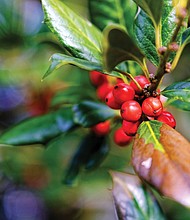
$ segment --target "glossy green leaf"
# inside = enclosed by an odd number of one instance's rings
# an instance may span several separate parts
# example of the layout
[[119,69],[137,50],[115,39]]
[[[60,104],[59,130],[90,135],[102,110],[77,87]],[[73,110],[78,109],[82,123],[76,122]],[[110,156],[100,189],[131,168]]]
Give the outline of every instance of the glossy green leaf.
[[62,44],[70,53],[74,57],[84,59],[89,61],[93,63],[101,64],[102,60],[102,48],[101,44],[102,40],[102,35],[96,27],[86,20],[76,14],[68,7],[62,2],[57,0],[42,0],[42,4],[45,15],[45,22],[53,33],[56,35]]
[[50,59],[51,63],[49,68],[43,77],[43,79],[50,75],[54,70],[56,70],[65,65],[68,64],[74,65],[82,69],[89,70],[93,70],[102,71],[102,67],[100,63],[96,63],[86,60],[62,54],[54,54]]
[[158,190],[162,195],[174,200],[180,203],[185,206],[190,207],[190,142],[187,140],[179,133],[168,125],[157,121],[148,121],[142,123],[139,127],[137,134],[134,141],[132,152],[132,163],[136,172],[140,177],[142,179]]
[[188,81],[185,81],[174,83],[167,87],[162,91],[162,95],[166,96],[169,99],[166,101],[172,105],[183,110],[185,110],[190,111],[190,80],[186,80]]
[[138,130],[139,138],[144,138],[145,142],[145,144],[154,144],[154,148],[162,152],[164,152],[164,148],[163,147],[160,143],[159,141],[160,139],[160,129],[162,125],[162,123],[158,121],[151,121],[149,122],[145,122],[141,123]]
[[[170,41],[174,31],[177,25],[176,22],[176,11],[174,7],[173,8],[172,0],[164,0],[164,5],[162,15],[162,28],[161,32],[162,44],[163,46],[167,46],[167,45]],[[176,41],[180,46],[181,43],[181,38],[182,34],[186,28],[182,26],[178,34]],[[173,61],[174,58],[176,53],[172,53],[170,57],[169,61]]]
[[80,103],[73,106],[74,118],[75,123],[82,125],[84,127],[91,127],[91,126],[103,121],[104,121],[114,116],[115,115],[115,111],[111,109],[107,106],[104,104],[91,101],[84,101]]
[[0,143],[14,145],[23,145],[30,144],[45,143],[51,139],[71,129],[74,125],[73,119],[73,115],[71,109],[72,108],[62,108],[54,112],[48,113],[48,114],[32,118],[30,118],[21,122],[10,129],[4,133],[0,136]]
[[164,220],[165,218],[162,211],[161,210],[158,203],[153,195],[142,183],[138,177],[134,175],[111,171],[111,175],[113,180],[113,187],[112,192],[114,200],[114,204],[116,211],[118,219],[119,220],[129,220],[127,219],[134,220]]
[[147,13],[153,22],[156,27],[157,24],[158,26],[160,21],[161,15],[163,4],[163,0],[158,0],[160,1],[154,0],[135,0],[133,1],[137,3],[137,5],[138,5]]
[[94,24],[102,30],[107,26],[111,24],[119,24],[125,28],[126,28],[128,33],[132,36],[133,34],[133,25],[135,16],[137,11],[137,7],[135,3],[131,0],[106,0],[102,1],[98,0],[89,0],[89,6],[91,19]]
[[148,60],[154,64],[156,66],[158,66],[159,62],[159,59],[157,51],[155,44],[155,30],[153,24],[151,20],[143,10],[141,10],[137,17],[135,21],[134,27],[135,37],[138,45],[144,53]]
[[[105,156],[105,154],[104,149],[102,152],[102,148],[105,148],[107,145],[105,137],[99,137],[94,134],[95,133],[90,133],[85,136],[80,143],[74,155],[71,160],[63,180],[64,183],[69,185],[73,184],[73,183],[80,172],[82,168],[86,167],[86,169],[88,169],[92,168],[100,163]],[[99,153],[100,158],[95,158]]]
[[52,99],[51,102],[51,106],[54,106],[66,104],[74,104],[78,103],[82,100],[92,100],[94,97],[94,91],[89,89],[90,88],[85,88],[85,91],[81,90],[82,85],[77,85],[75,86],[68,86],[70,87],[63,89],[65,90],[58,91]]
[[117,26],[109,26],[105,31],[105,40],[104,55],[104,59],[105,67],[108,72],[111,72],[117,65],[123,61],[127,60],[131,60],[135,61],[141,65],[139,66],[143,66],[143,60],[144,56],[138,48],[134,42],[124,30]]

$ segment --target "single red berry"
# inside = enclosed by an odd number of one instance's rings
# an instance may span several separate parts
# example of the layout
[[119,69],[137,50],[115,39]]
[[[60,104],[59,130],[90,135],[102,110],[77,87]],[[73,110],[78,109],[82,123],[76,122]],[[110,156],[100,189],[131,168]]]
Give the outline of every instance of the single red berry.
[[107,76],[100,72],[96,71],[90,71],[89,74],[90,80],[94,86],[97,86],[95,87],[99,86],[108,81],[107,78]]
[[97,96],[100,100],[105,101],[105,98],[107,94],[111,91],[112,91],[113,87],[112,85],[108,83],[105,83],[101,85],[97,88],[96,92],[97,94]]
[[122,105],[125,101],[132,100],[134,99],[135,93],[134,89],[131,86],[124,83],[120,83],[115,85],[113,91],[113,95],[115,98],[116,102],[118,102],[118,104]]
[[113,93],[111,90],[106,96],[105,101],[108,106],[113,109],[120,109],[121,106],[117,103],[113,95]]
[[[145,86],[150,84],[149,80],[144,76],[143,75],[139,75],[133,78],[138,82],[138,83],[141,87],[143,90]],[[141,92],[141,91],[134,82],[135,81],[131,81],[130,84],[131,88],[132,86],[134,90],[135,90],[136,94],[140,94]]]
[[137,121],[141,118],[142,112],[142,110],[140,105],[137,101],[133,100],[129,100],[129,101],[124,102],[121,107],[121,116],[124,120],[132,122],[136,122]]
[[173,128],[177,127],[176,126],[176,121],[174,117],[171,113],[167,111],[163,111],[157,118],[157,120],[167,124]]
[[105,122],[101,122],[95,125],[91,128],[93,132],[99,136],[103,136],[107,135],[110,131],[110,121],[103,121]]
[[122,128],[125,133],[129,136],[134,136],[136,133],[138,129],[140,122],[140,121],[135,122],[131,122],[124,120],[123,120],[122,124]]
[[116,130],[114,134],[114,141],[117,145],[122,146],[124,146],[130,143],[132,139],[132,137],[127,135],[126,134],[123,130],[124,129],[120,128]]
[[157,98],[151,97],[149,97],[145,99],[142,104],[142,109],[143,113],[147,115],[147,116],[151,116],[155,117],[160,115],[162,113],[163,109],[163,107],[161,101]]

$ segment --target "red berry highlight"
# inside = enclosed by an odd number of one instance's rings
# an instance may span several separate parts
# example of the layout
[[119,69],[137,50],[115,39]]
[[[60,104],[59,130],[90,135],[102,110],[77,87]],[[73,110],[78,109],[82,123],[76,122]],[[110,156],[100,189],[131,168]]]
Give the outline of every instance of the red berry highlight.
[[113,109],[120,109],[120,105],[117,103],[113,95],[113,93],[111,90],[106,96],[105,101],[108,106]]
[[122,104],[126,101],[131,100],[133,100],[135,95],[135,91],[134,90],[131,86],[124,83],[119,83],[115,85],[113,91],[113,95],[115,98],[116,102],[121,105]]
[[129,101],[124,102],[121,107],[121,116],[124,120],[132,122],[136,122],[137,121],[141,118],[142,112],[142,110],[140,105],[137,101],[133,100],[129,100]]
[[[138,83],[143,90],[145,86],[150,84],[149,80],[144,76],[143,75],[139,75],[133,78],[138,82]],[[135,90],[136,94],[140,94],[141,92],[141,91],[133,81],[131,81],[130,84],[131,88],[132,86],[134,90]]]
[[89,74],[90,80],[94,86],[97,86],[95,87],[99,86],[108,81],[107,78],[107,76],[100,72],[96,71],[90,71]]
[[173,128],[177,127],[176,126],[176,121],[174,117],[171,113],[167,111],[163,111],[161,114],[161,115],[158,116],[157,120],[167,124]]
[[131,122],[124,120],[123,120],[122,124],[122,128],[125,133],[129,136],[134,136],[136,133],[138,129],[140,122],[140,121],[135,122]]
[[116,130],[114,134],[114,141],[117,145],[121,146],[125,146],[129,144],[131,142],[132,138],[131,136],[126,135],[122,128],[120,128]]
[[142,104],[142,109],[143,113],[147,115],[148,116],[154,117],[158,116],[162,113],[163,109],[163,107],[161,101],[157,98],[151,97],[149,97],[145,99]]
[[103,136],[107,135],[110,131],[110,121],[103,121],[105,122],[101,122],[95,125],[91,128],[94,133],[99,136]]

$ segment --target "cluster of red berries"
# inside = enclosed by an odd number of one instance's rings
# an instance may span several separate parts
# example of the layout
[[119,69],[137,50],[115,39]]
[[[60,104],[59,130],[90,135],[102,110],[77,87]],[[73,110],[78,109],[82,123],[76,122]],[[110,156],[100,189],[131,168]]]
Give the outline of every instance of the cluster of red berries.
[[[127,145],[132,139],[132,138],[136,133],[141,122],[147,120],[157,120],[163,122],[167,124],[173,128],[177,125],[174,117],[170,112],[163,110],[163,106],[158,92],[154,92],[154,96],[149,94],[148,87],[150,83],[148,79],[145,76],[141,75],[134,77],[136,83],[132,80],[129,85],[125,83],[121,80],[117,80],[116,84],[114,85],[110,83],[108,76],[96,71],[90,71],[90,77],[91,81],[97,88],[97,96],[109,106],[110,108],[120,110],[120,114],[122,119],[122,126],[114,132],[114,139],[115,143],[121,146]],[[93,127],[92,130],[99,135],[106,135],[110,130],[110,121],[106,121],[98,124]],[[141,88],[141,89],[137,86],[137,82]]]

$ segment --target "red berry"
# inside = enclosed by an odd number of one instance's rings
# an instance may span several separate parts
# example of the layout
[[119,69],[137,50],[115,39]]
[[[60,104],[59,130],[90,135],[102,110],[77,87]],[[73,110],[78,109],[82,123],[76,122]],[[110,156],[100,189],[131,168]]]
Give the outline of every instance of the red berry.
[[115,98],[116,102],[118,102],[118,104],[122,105],[125,101],[132,100],[134,99],[135,93],[134,89],[131,86],[124,83],[120,83],[115,85],[113,91],[113,95]]
[[101,122],[97,124],[92,127],[92,131],[99,136],[103,136],[107,135],[110,131],[110,121],[103,121],[105,122]]
[[106,96],[105,101],[108,106],[113,109],[120,109],[121,106],[117,103],[113,95],[113,93],[111,90]]
[[147,116],[151,116],[155,117],[160,115],[162,113],[163,109],[163,107],[161,101],[157,98],[151,97],[149,97],[145,99],[142,104],[142,109],[143,113],[147,115]]
[[117,84],[120,83],[124,83],[123,79],[119,78],[117,78]]
[[162,114],[158,116],[157,120],[167,124],[173,128],[177,127],[176,126],[176,121],[174,117],[170,112],[164,111],[161,113]]
[[97,96],[100,100],[105,101],[105,98],[107,94],[111,91],[112,91],[113,87],[112,85],[108,83],[105,83],[103,84],[97,88],[97,92],[96,90]]
[[124,146],[130,143],[132,139],[132,137],[125,134],[125,133],[122,128],[120,128],[116,130],[114,134],[114,141],[117,145],[122,146]]
[[138,127],[140,123],[140,121],[135,122],[131,122],[124,120],[123,120],[122,124],[122,128],[125,133],[129,136],[134,136],[136,133],[138,129]]
[[121,107],[121,116],[124,120],[132,122],[135,122],[139,120],[142,114],[142,110],[140,105],[137,101],[133,100],[129,100],[129,101],[124,102]]
[[96,71],[90,71],[89,74],[90,79],[93,85],[95,86],[99,86],[108,81],[107,78],[107,76],[100,72]]
[[[149,81],[145,76],[141,75],[139,75],[133,78],[138,82],[138,83],[141,87],[143,90],[145,86],[151,83]],[[141,92],[139,88],[137,86],[132,80],[130,83],[131,88],[132,86],[133,88],[137,94],[140,94]]]

